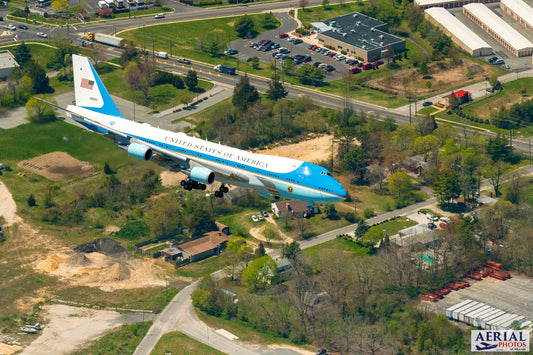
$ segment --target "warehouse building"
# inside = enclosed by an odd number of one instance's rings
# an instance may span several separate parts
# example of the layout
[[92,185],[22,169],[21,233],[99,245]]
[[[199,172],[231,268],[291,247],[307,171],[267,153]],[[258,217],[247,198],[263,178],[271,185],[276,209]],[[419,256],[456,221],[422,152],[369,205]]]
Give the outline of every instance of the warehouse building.
[[339,51],[344,51],[349,54],[363,59],[365,61],[375,61],[384,57],[391,57],[396,53],[405,51],[405,40],[387,33],[387,25],[386,23],[360,13],[351,13],[322,22],[313,24],[318,33],[317,40],[325,46],[330,46]]
[[500,4],[501,9],[510,15],[519,23],[523,26],[532,31],[533,31],[533,8],[521,0],[502,0]]
[[513,54],[519,57],[533,54],[533,44],[526,38],[493,12],[485,5],[476,3],[463,6],[463,13],[499,42]]
[[473,56],[483,56],[491,54],[492,50],[491,46],[477,35],[448,11],[441,7],[433,7],[426,10],[425,11],[428,20],[443,29],[452,39],[457,45],[468,53]]
[[420,7],[424,9],[432,8],[433,7],[452,8],[462,7],[463,6],[472,3],[492,3],[500,1],[498,0],[464,0],[460,1],[454,0],[415,0],[415,3]]

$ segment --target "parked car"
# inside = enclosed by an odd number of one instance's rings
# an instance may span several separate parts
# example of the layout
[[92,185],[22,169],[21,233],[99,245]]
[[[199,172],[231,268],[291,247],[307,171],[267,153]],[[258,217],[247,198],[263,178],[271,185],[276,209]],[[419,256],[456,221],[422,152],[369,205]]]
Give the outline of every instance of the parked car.
[[304,55],[298,54],[293,57],[295,58],[293,59],[302,60],[306,57]]
[[428,224],[428,228],[430,229],[434,229],[438,227],[434,224],[436,223],[430,222]]
[[496,65],[501,65],[505,64],[505,61],[502,59],[498,59],[494,61],[493,64]]
[[262,210],[260,211],[262,215],[266,218],[269,217],[268,213],[264,210]]
[[21,29],[26,30],[28,30],[28,27],[26,25],[22,24],[21,23],[18,27]]
[[284,33],[280,33],[279,38],[284,38],[288,37],[288,34]]
[[433,102],[429,101],[425,101],[424,103],[423,101],[423,106],[426,107],[433,105]]
[[315,62],[314,61],[313,66],[318,68],[318,66],[322,63],[320,62]]
[[311,56],[304,56],[304,57],[303,61],[306,62],[310,62],[312,60]]
[[333,52],[332,52],[328,53],[329,58],[330,57],[332,57],[336,54]]
[[336,70],[334,66],[330,65],[327,65],[326,71],[329,72],[331,72]]
[[16,27],[14,25],[10,24],[6,26],[7,29],[12,30],[16,30]]
[[304,42],[300,39],[295,39],[293,42],[293,44],[300,44]]
[[360,73],[361,71],[361,69],[355,66],[353,68],[352,66],[349,70],[350,73],[355,74]]
[[283,47],[278,50],[278,51],[283,54],[287,54],[291,52],[289,49],[285,48],[283,48]]
[[228,49],[223,52],[229,55],[233,55],[238,53],[238,51],[234,49]]
[[260,221],[264,220],[263,216],[260,214],[258,214],[257,217],[258,220]]
[[346,64],[354,66],[352,65],[354,65],[358,62],[357,61],[349,58],[348,58],[345,60]]
[[191,61],[185,58],[179,58],[176,60],[180,63],[187,64],[191,64]]
[[246,57],[245,60],[247,62],[249,62],[253,60],[253,58],[251,57]]
[[279,43],[272,43],[272,44],[271,48],[273,49],[277,49],[281,47]]
[[252,215],[251,218],[253,222],[257,222],[260,220],[256,217],[258,216]]
[[317,349],[316,355],[325,355],[327,352],[327,350],[323,348],[318,350]]
[[510,69],[511,68],[509,64],[503,64],[502,67],[506,69]]
[[155,15],[154,18],[157,19],[165,18],[165,17],[164,13],[159,13]]
[[48,36],[48,35],[42,32],[39,32],[35,34],[40,37],[47,38]]
[[488,62],[492,64],[493,63],[497,60],[498,60],[498,57],[494,56],[492,57],[489,59],[488,58]]

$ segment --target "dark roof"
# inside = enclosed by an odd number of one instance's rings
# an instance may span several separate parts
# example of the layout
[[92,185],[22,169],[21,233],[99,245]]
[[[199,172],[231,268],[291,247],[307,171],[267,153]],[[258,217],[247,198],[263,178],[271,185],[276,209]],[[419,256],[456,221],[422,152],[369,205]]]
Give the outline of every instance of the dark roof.
[[386,23],[360,13],[356,12],[334,18],[323,22],[332,29],[321,33],[326,36],[368,51],[381,48],[388,45],[404,41],[403,39],[392,35],[383,31],[388,27]]
[[182,251],[178,249],[174,248],[167,248],[162,250],[161,249],[161,253],[165,253],[167,255],[172,256],[177,255],[182,253]]

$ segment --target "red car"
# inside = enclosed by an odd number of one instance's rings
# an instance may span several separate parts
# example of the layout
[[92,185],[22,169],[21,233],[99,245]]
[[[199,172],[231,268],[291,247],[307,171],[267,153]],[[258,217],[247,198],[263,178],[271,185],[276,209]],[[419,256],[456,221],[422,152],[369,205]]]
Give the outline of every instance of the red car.
[[315,45],[311,47],[311,50],[314,51],[319,48],[318,47],[318,46]]
[[362,71],[361,70],[361,69],[357,67],[351,67],[349,70],[350,73],[352,74],[356,74]]
[[327,55],[330,57],[332,57],[336,55],[336,53],[335,52],[331,52]]
[[288,34],[284,33],[281,33],[279,36],[279,38],[284,38],[288,37]]

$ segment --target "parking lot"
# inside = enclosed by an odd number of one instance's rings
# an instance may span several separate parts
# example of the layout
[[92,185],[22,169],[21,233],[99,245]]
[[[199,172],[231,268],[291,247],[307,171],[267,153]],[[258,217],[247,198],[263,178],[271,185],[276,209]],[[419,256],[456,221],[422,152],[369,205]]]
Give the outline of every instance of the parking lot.
[[533,279],[518,275],[512,273],[512,278],[505,281],[498,280],[491,277],[486,277],[480,281],[468,280],[472,286],[460,290],[451,292],[438,301],[434,303],[423,301],[420,306],[439,314],[445,314],[446,309],[465,300],[469,299],[483,303],[507,312],[524,316],[529,320],[533,320]]

